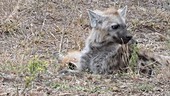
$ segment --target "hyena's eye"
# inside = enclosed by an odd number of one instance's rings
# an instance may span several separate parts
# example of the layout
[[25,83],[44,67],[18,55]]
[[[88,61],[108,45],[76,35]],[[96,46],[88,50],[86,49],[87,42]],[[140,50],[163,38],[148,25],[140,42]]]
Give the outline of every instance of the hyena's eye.
[[118,24],[114,24],[116,25],[112,25],[111,28],[115,30],[119,28],[121,26]]

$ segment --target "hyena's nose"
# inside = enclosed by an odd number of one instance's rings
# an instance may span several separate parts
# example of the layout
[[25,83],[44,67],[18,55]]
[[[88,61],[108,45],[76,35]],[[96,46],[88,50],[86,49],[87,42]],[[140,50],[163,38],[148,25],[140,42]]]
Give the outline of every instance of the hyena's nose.
[[126,38],[128,41],[132,39],[132,36],[126,36]]
[[126,36],[125,37],[123,40],[124,45],[125,44],[129,42],[132,38],[132,36],[130,35],[128,35]]

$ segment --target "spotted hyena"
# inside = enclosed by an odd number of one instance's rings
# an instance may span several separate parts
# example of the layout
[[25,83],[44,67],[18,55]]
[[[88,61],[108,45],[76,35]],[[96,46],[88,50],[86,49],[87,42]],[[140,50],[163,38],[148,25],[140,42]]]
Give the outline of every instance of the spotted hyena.
[[[124,66],[126,64],[121,64],[120,59],[122,59],[120,53],[121,53],[121,49],[120,48],[122,44],[126,44],[132,39],[132,35],[127,31],[126,22],[126,17],[127,5],[126,7],[119,9],[113,8],[109,8],[103,11],[97,10],[93,10],[95,11],[90,10],[88,11],[90,22],[92,29],[89,36],[86,41],[84,49],[80,52],[79,53],[75,52],[75,54],[73,51],[72,55],[74,55],[78,54],[79,58],[78,61],[74,62],[77,68],[76,70],[79,71],[87,71],[96,74],[111,74]],[[74,61],[73,59],[77,59],[76,58],[72,58],[72,60]],[[70,56],[66,56],[69,57],[70,59]],[[64,59],[67,60],[69,59]]]
[[[152,69],[156,67],[154,66],[161,65],[169,65],[170,63],[170,57],[158,55],[153,53],[146,50],[139,50],[134,53],[133,45],[135,44],[136,46],[136,41],[133,39],[131,34],[127,31],[126,22],[126,15],[127,7],[126,7],[119,9],[113,8],[109,8],[103,11],[98,10],[94,10],[94,11],[90,10],[88,11],[90,22],[92,29],[85,43],[85,46],[81,52],[76,51],[72,52],[65,56],[62,63],[64,64],[68,64],[68,66],[72,66],[68,69],[60,71],[62,73],[71,73],[88,72],[96,74],[112,74],[118,71],[126,71],[131,62],[131,61],[135,61],[135,68],[138,69],[138,72],[151,75],[154,73]],[[134,58],[135,54],[137,56]]]

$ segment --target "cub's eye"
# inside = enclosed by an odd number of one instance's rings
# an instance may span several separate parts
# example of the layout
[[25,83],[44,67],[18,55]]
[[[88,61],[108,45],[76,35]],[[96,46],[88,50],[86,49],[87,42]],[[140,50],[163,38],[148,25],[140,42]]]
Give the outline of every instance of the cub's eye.
[[119,28],[121,26],[118,24],[114,25],[112,25],[111,28],[114,29],[114,30]]

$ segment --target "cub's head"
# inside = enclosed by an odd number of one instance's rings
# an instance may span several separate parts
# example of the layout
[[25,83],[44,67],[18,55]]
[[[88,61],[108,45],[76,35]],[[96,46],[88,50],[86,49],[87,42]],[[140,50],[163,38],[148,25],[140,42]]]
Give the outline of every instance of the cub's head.
[[127,6],[121,9],[110,8],[105,11],[101,11],[97,10],[93,11],[90,10],[88,11],[90,20],[91,27],[95,30],[97,30],[97,31],[102,33],[100,34],[105,34],[105,37],[108,38],[108,37],[112,39],[112,43],[113,42],[121,44],[125,44],[129,42],[132,38],[132,36],[127,31],[126,23],[125,22],[126,16]]

